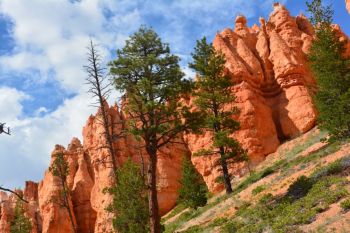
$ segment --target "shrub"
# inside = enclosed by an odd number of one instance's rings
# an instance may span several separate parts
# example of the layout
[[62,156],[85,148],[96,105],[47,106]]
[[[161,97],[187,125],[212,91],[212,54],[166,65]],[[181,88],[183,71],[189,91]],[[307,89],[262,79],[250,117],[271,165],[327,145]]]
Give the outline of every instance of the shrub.
[[304,197],[312,187],[313,185],[313,183],[308,177],[304,176],[300,176],[288,189],[287,196],[290,197],[295,200]]
[[148,221],[149,221],[148,208],[148,200],[147,195],[145,195],[146,186],[139,166],[132,162],[130,157],[127,162],[120,168],[116,171],[116,186],[106,190],[113,196],[113,202],[107,210],[113,213],[117,213],[117,216],[113,220],[113,226],[119,233],[145,233],[149,232]]
[[201,206],[204,206],[207,202],[207,191],[208,193],[207,187],[201,175],[197,171],[188,157],[184,157],[183,162],[182,170],[181,187],[179,191],[179,202],[184,204],[187,208],[188,207],[196,209]]
[[254,189],[252,190],[252,194],[255,195],[256,195],[261,192],[265,190],[266,188],[266,186],[265,185],[262,185],[258,186]]
[[32,228],[31,222],[29,218],[24,215],[24,208],[23,204],[21,200],[18,200],[16,204],[14,213],[14,217],[10,224],[10,233],[30,233]]
[[340,203],[341,208],[345,211],[346,211],[350,210],[350,198],[347,199]]
[[[310,187],[310,179],[303,177],[299,178],[296,182],[292,184],[289,190],[296,190],[296,195],[300,199],[294,199],[287,195],[283,197],[274,197],[270,194],[265,194],[256,205],[242,205],[233,219],[227,222],[222,228],[222,232],[231,233],[231,232],[242,233],[271,232],[281,233],[288,232],[302,232],[297,225],[308,224],[314,221],[316,214],[328,208],[330,204],[337,202],[341,198],[349,194],[344,186],[347,181],[344,178],[331,176],[323,177]],[[299,189],[301,187],[306,187],[308,191],[301,196]]]

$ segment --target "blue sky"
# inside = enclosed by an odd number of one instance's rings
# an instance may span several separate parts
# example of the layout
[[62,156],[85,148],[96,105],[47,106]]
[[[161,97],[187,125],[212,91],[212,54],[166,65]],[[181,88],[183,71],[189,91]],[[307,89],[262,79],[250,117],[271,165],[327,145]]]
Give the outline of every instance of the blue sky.
[[[260,16],[267,18],[271,11],[274,0],[210,0],[204,1],[198,0],[72,0],[0,0],[0,122],[7,122],[13,129],[13,136],[0,135],[0,184],[10,187],[18,187],[23,185],[25,180],[29,179],[37,181],[41,179],[50,159],[50,154],[55,144],[67,145],[73,136],[81,138],[81,131],[89,114],[95,113],[95,109],[89,107],[90,99],[83,84],[85,76],[82,67],[85,62],[86,47],[90,38],[98,43],[106,62],[114,58],[116,49],[122,47],[126,38],[142,24],[153,26],[164,41],[170,43],[172,51],[182,58],[181,65],[188,76],[194,75],[187,67],[191,52],[196,40],[206,35],[211,41],[216,32],[226,27],[233,27],[235,17],[240,14],[246,15],[249,25],[257,23]],[[350,15],[346,12],[344,0],[333,1],[335,12],[335,22],[340,24],[345,33],[350,34]],[[305,1],[281,0],[294,16],[305,11]],[[115,92],[109,102],[113,102],[117,95]]]

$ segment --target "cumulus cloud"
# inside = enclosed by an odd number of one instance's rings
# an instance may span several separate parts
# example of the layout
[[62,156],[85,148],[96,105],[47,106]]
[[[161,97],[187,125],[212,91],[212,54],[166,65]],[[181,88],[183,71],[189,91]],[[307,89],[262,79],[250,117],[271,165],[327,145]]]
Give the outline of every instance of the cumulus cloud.
[[[50,158],[49,155],[55,144],[67,145],[73,136],[80,136],[83,124],[86,120],[88,115],[95,110],[85,102],[90,98],[86,95],[82,94],[70,99],[65,100],[63,104],[53,112],[42,117],[39,116],[23,118],[21,101],[29,96],[12,88],[4,87],[0,87],[0,112],[1,120],[7,123],[11,128],[12,136],[1,135],[0,152],[0,183],[9,187],[14,187],[21,186],[23,181],[29,178],[38,180],[42,177],[44,169],[46,169]],[[43,108],[38,108],[39,112],[48,111]],[[2,94],[6,94],[6,99],[4,99]]]
[[[121,16],[121,22],[116,20],[108,21],[108,19],[104,14],[105,9],[112,6],[109,1],[86,0],[77,2],[50,0],[45,1],[37,0],[30,1],[16,0],[5,0],[0,2],[0,11],[4,15],[14,24],[11,33],[16,43],[16,47],[13,53],[0,59],[0,63],[5,71],[35,69],[39,70],[44,79],[52,69],[55,73],[55,77],[63,87],[72,91],[79,89],[84,79],[84,75],[81,68],[84,63],[86,55],[86,47],[90,39],[92,39],[101,45],[103,50],[108,50],[114,47],[114,41],[123,38],[124,33],[128,33],[139,25],[137,14],[137,10],[130,12],[123,12],[123,16]],[[118,28],[124,28],[123,33],[118,33]],[[108,31],[114,27],[114,32]]]
[[22,106],[21,101],[22,101],[31,97],[24,93],[13,88],[5,87],[0,87],[0,113],[1,119],[3,122],[7,122],[13,124],[15,124],[22,112]]

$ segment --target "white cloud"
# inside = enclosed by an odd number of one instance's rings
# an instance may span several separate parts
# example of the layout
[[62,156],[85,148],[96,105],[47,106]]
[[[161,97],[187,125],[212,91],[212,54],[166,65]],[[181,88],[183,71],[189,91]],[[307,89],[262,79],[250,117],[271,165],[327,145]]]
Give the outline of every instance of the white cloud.
[[[4,56],[0,59],[0,63],[5,71],[10,72],[15,70],[38,69],[43,76],[48,75],[48,71],[52,69],[56,73],[55,77],[63,87],[74,92],[79,89],[84,80],[84,76],[82,67],[86,59],[86,47],[90,39],[92,39],[100,44],[106,51],[115,46],[114,43],[118,38],[125,38],[125,34],[138,27],[140,18],[136,9],[121,15],[115,15],[113,20],[108,21],[104,14],[104,9],[109,6],[113,5],[108,1],[88,0],[76,2],[51,0],[34,0],[30,1],[18,0],[3,0],[0,4],[0,12],[9,18],[14,24],[12,31],[16,46],[14,54],[8,56]],[[118,32],[118,28],[124,28],[123,33]],[[109,30],[113,28],[113,32]]]
[[24,99],[29,99],[30,97],[24,93],[15,89],[6,87],[0,87],[0,117],[1,115],[0,123],[6,122],[10,124],[15,124],[17,120],[18,122],[18,117],[21,116],[22,112],[22,106],[21,101],[26,100]]
[[[66,146],[74,136],[80,137],[83,125],[85,124],[88,115],[95,111],[89,104],[89,96],[86,94],[81,94],[67,100],[55,111],[42,117],[37,116],[21,119],[22,113],[22,108],[21,101],[29,97],[21,92],[12,88],[2,87],[0,90],[0,111],[1,121],[6,122],[11,128],[12,136],[1,135],[0,152],[0,183],[9,187],[19,186],[23,184],[24,179],[33,179],[38,180],[42,177],[44,169],[46,169],[50,158],[50,153],[56,144],[60,144]],[[39,108],[37,112],[46,112],[46,108]],[[34,166],[27,167],[23,162]],[[19,167],[25,168],[18,171]],[[6,93],[6,101],[4,99]]]

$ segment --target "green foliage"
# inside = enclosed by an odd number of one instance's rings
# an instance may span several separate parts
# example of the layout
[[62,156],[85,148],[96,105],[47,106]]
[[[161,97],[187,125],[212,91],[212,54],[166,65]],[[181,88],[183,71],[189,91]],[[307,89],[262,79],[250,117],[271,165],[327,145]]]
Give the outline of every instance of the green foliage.
[[181,212],[185,210],[186,208],[186,206],[184,204],[180,203],[178,203],[171,211],[171,212],[164,217],[162,218],[162,222],[166,222],[169,219],[177,215]]
[[203,131],[208,131],[212,132],[212,144],[210,148],[202,151],[197,155],[210,155],[219,154],[221,159],[217,162],[221,164],[227,193],[232,192],[229,175],[227,169],[227,162],[242,161],[247,159],[246,153],[235,139],[231,137],[232,133],[239,129],[239,123],[232,117],[239,112],[235,105],[235,97],[232,93],[232,89],[234,84],[230,77],[224,73],[225,59],[222,53],[216,52],[212,44],[208,44],[205,37],[198,42],[192,55],[194,62],[188,65],[197,72],[196,89],[194,94],[195,98],[194,102],[198,110],[201,112],[204,122],[202,127]]
[[220,218],[218,218],[214,219],[212,223],[211,222],[210,227],[222,226],[223,225],[228,221],[228,219],[224,217]]
[[190,129],[196,131],[202,118],[196,113],[190,112],[191,106],[185,106],[180,98],[185,98],[191,93],[193,86],[193,81],[185,79],[179,65],[179,57],[170,53],[170,49],[168,45],[163,43],[155,31],[150,28],[142,26],[138,31],[131,35],[123,49],[117,51],[117,58],[110,63],[110,74],[113,76],[115,88],[122,93],[123,97],[127,104],[123,106],[128,119],[129,126],[127,127],[137,140],[142,139],[147,153],[150,159],[150,165],[148,175],[148,187],[150,202],[149,215],[152,219],[150,227],[155,231],[160,231],[160,217],[158,211],[157,190],[156,183],[157,151],[169,143],[178,142],[179,134]]
[[273,165],[270,167],[264,169],[264,170],[257,172],[253,172],[243,181],[238,185],[235,191],[235,193],[238,193],[246,188],[250,185],[271,174],[275,172],[276,172],[277,169],[279,169],[280,164],[278,161],[277,163]]
[[59,177],[63,180],[67,180],[66,179],[69,173],[69,167],[68,163],[64,158],[64,154],[60,152],[54,155],[55,158],[52,164],[49,169],[53,176]]
[[266,189],[266,186],[265,185],[261,185],[259,186],[258,186],[254,189],[252,190],[252,194],[255,195],[259,194],[260,193]]
[[201,175],[197,171],[191,162],[189,158],[184,157],[182,167],[182,177],[180,183],[181,183],[181,187],[179,191],[179,202],[184,204],[187,208],[188,207],[196,209],[201,206],[204,206],[207,202],[207,195],[208,190],[206,185]]
[[69,174],[69,165],[67,161],[65,160],[63,152],[59,152],[54,155],[54,159],[52,164],[49,168],[49,170],[52,174],[54,176],[59,178],[61,191],[61,195],[57,196],[58,197],[53,197],[52,201],[56,202],[56,203],[65,207],[69,211],[70,211],[68,198],[70,194],[70,191],[67,185],[66,180],[67,182],[67,177]]
[[24,215],[24,209],[23,202],[20,200],[18,200],[14,211],[14,217],[10,224],[10,233],[30,233],[32,228],[31,222],[29,218]]
[[190,211],[186,211],[179,216],[176,220],[171,223],[166,225],[165,228],[165,233],[173,233],[178,229],[185,223],[191,219],[195,218],[196,217],[207,211],[213,207],[224,201],[231,197],[231,195],[224,195],[214,199],[216,200],[209,203],[202,207],[195,210],[193,209],[188,210]]
[[315,183],[313,185],[304,196],[294,200],[287,195],[284,197],[274,197],[270,194],[264,195],[260,201],[255,205],[244,206],[236,213],[235,217],[231,220],[222,228],[223,232],[252,233],[269,231],[270,232],[282,233],[287,232],[303,232],[297,227],[299,225],[311,223],[315,218],[316,214],[325,210],[332,204],[336,202],[341,198],[347,196],[348,192],[344,186],[347,182],[345,178],[330,176],[323,177]]
[[148,210],[148,199],[146,193],[146,186],[140,169],[129,157],[128,161],[123,164],[123,166],[118,169],[116,173],[116,186],[106,189],[113,197],[113,203],[108,207],[107,211],[114,213],[118,214],[113,220],[113,225],[114,229],[121,233],[135,233],[133,232],[145,233],[149,232],[148,219],[149,221]]
[[[132,134],[143,139],[147,143],[146,147],[151,146],[154,151],[171,140],[181,132],[189,128],[189,123],[197,119],[190,114],[189,108],[183,105],[180,99],[191,92],[193,86],[193,82],[185,79],[179,65],[179,57],[170,53],[170,49],[168,45],[163,43],[155,31],[149,28],[143,26],[127,40],[124,48],[117,51],[117,59],[110,63],[110,72],[113,76],[116,89],[122,93],[129,104],[125,108],[129,116],[130,129]],[[184,123],[183,118],[189,120]]]
[[59,152],[54,155],[54,159],[52,164],[49,168],[49,170],[52,174],[54,176],[58,178],[60,183],[61,195],[52,197],[52,201],[58,204],[66,209],[68,213],[70,222],[73,230],[76,233],[77,229],[73,217],[74,216],[73,209],[72,207],[70,197],[71,199],[70,193],[71,195],[70,190],[67,184],[67,177],[69,174],[69,165],[67,161],[65,160],[63,152]]
[[311,16],[310,18],[316,30],[316,38],[312,45],[309,55],[309,60],[318,85],[318,91],[314,98],[315,103],[319,113],[318,120],[320,128],[328,131],[331,135],[330,140],[348,138],[350,135],[350,62],[349,58],[345,58],[343,55],[345,51],[344,42],[340,42],[338,37],[332,27],[333,15],[333,11],[330,6],[324,7],[321,0],[314,0],[307,4]]
[[350,198],[347,198],[347,199],[341,202],[340,205],[343,210],[346,211],[350,210]]
[[302,177],[298,177],[298,178],[288,189],[287,196],[290,197],[295,200],[304,197],[309,191],[312,188],[313,184],[312,180],[305,176],[300,176]]
[[333,175],[338,175],[343,173],[347,174],[349,173],[350,165],[350,156],[346,156],[333,162],[326,166],[322,167],[318,169],[311,175],[311,179],[316,180],[320,179],[322,177]]
[[191,227],[188,229],[182,232],[185,233],[200,233],[204,231],[198,226],[194,226],[192,227]]

